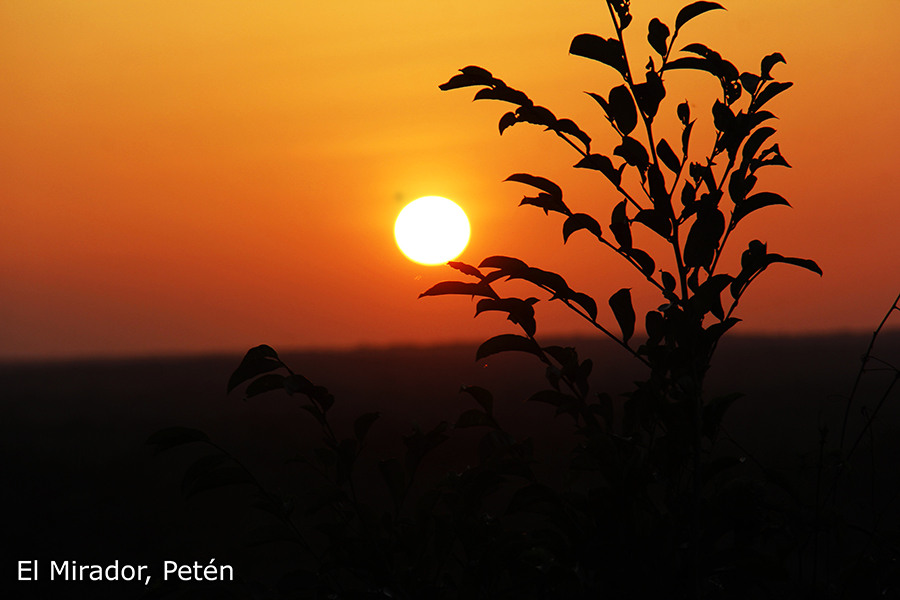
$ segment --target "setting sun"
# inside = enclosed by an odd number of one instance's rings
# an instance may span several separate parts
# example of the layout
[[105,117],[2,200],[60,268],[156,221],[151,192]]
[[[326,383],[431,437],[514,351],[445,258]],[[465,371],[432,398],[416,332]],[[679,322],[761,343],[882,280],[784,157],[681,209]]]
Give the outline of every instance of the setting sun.
[[402,210],[397,218],[394,230],[396,242],[403,253],[412,260],[421,264],[430,265],[440,264],[454,259],[462,252],[469,240],[470,230],[469,222],[464,212],[457,204],[445,198],[436,196],[426,196],[413,201]]

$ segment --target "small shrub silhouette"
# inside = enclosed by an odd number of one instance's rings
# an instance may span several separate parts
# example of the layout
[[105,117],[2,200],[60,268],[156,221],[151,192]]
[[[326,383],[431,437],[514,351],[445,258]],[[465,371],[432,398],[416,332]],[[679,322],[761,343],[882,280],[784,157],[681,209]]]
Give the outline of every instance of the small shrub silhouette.
[[[220,448],[187,472],[185,487],[191,494],[233,483],[250,483],[256,507],[277,517],[309,559],[281,581],[279,592],[290,598],[652,598],[750,598],[821,590],[820,581],[796,581],[787,563],[804,535],[796,510],[772,501],[771,486],[791,487],[764,468],[753,478],[738,458],[714,449],[724,414],[740,394],[706,398],[704,380],[720,338],[740,321],[733,315],[752,282],[776,262],[822,274],[815,261],[772,253],[763,241],[751,241],[729,273],[722,256],[733,231],[752,222],[752,212],[789,203],[781,195],[756,187],[765,166],[790,167],[775,142],[769,102],[792,85],[772,78],[773,67],[786,61],[778,52],[763,57],[758,72],[742,72],[715,50],[694,41],[675,50],[686,23],[722,5],[696,1],[677,12],[673,28],[654,17],[645,34],[652,53],[643,71],[634,68],[636,52],[623,38],[635,30],[627,0],[607,0],[614,36],[583,34],[574,37],[569,53],[601,63],[618,82],[604,93],[589,93],[621,142],[608,155],[600,152],[580,125],[554,114],[482,67],[467,66],[439,87],[444,91],[477,86],[476,98],[511,104],[498,123],[500,133],[521,122],[540,126],[579,153],[576,168],[594,170],[618,200],[591,212],[574,212],[566,202],[561,186],[537,174],[517,173],[507,178],[533,190],[520,202],[561,218],[563,244],[573,235],[589,236],[631,265],[659,293],[661,305],[642,314],[646,337],[636,343],[637,315],[629,288],[618,289],[607,301],[616,324],[606,324],[596,298],[572,288],[562,276],[507,256],[490,256],[476,266],[454,261],[448,264],[467,279],[434,284],[420,296],[460,295],[478,298],[475,314],[499,310],[521,331],[493,336],[477,348],[477,360],[502,352],[527,352],[545,370],[547,387],[528,398],[573,421],[572,452],[558,484],[540,479],[533,444],[505,430],[493,412],[493,394],[478,386],[462,388],[476,406],[426,432],[418,428],[403,438],[405,456],[377,462],[390,504],[386,509],[355,486],[354,477],[377,412],[358,416],[349,435],[339,435],[328,418],[334,399],[327,389],[292,371],[269,345],[251,349],[230,378],[228,392],[246,383],[247,398],[279,389],[299,398],[321,429],[325,444],[303,460],[319,479],[305,497],[289,504],[267,490]],[[645,366],[647,375],[620,404],[591,388],[592,363],[573,348],[539,343],[535,307],[544,300],[502,295],[502,285],[509,280],[524,280],[550,301],[558,301]],[[718,80],[722,95],[710,103],[715,136],[708,153],[697,152],[691,142],[695,123],[686,100],[670,116],[681,125],[680,140],[668,141],[656,129],[667,92],[665,78],[682,70],[702,71]],[[424,458],[457,428],[486,428],[477,448],[479,463],[414,493],[413,484]],[[196,430],[170,429],[150,439],[160,449],[208,439]],[[654,256],[640,247],[650,236],[662,241],[670,253]]]

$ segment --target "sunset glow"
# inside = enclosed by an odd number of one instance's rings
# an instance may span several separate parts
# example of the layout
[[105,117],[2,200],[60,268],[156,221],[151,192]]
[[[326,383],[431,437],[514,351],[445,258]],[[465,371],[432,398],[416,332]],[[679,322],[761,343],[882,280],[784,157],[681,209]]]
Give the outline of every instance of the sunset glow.
[[[498,134],[498,121],[509,106],[494,100],[471,101],[476,88],[441,92],[437,87],[468,64],[482,66],[591,134],[594,151],[610,156],[618,140],[587,91],[606,94],[617,75],[605,66],[567,53],[572,36],[587,32],[610,35],[605,5],[572,0],[525,4],[508,0],[374,3],[359,0],[337,3],[289,2],[10,0],[0,10],[0,80],[0,206],[0,358],[237,351],[263,341],[284,346],[341,347],[479,339],[498,332],[471,318],[471,307],[416,300],[429,285],[456,275],[447,267],[422,268],[399,253],[392,235],[394,220],[407,201],[436,192],[451,198],[479,198],[465,209],[478,230],[465,252],[473,264],[490,255],[516,256],[538,267],[562,273],[573,287],[604,299],[621,287],[634,287],[636,308],[651,309],[661,300],[623,259],[579,232],[563,245],[558,215],[520,206],[525,186],[503,182],[511,173],[532,173],[558,182],[572,211],[594,213],[605,231],[620,195],[599,173],[571,167],[582,157],[554,135],[524,123]],[[900,2],[877,0],[853,10],[840,3],[720,0],[727,7],[686,24],[677,44],[704,43],[747,71],[758,71],[761,56],[778,50],[788,61],[773,68],[774,77],[795,84],[769,104],[778,119],[776,142],[793,168],[761,173],[756,190],[778,192],[792,204],[748,217],[746,231],[733,234],[721,264],[733,268],[750,239],[763,238],[771,251],[816,259],[825,277],[773,268],[741,302],[741,333],[870,330],[897,291],[900,170],[898,166],[900,63],[887,59],[900,51],[892,26],[900,21]],[[697,153],[713,145],[711,114],[717,83],[703,73],[666,72],[667,95],[655,120],[672,147],[678,147],[676,105],[689,98]],[[648,60],[647,23],[654,15],[671,24],[684,1],[633,2],[629,60],[641,68]],[[552,314],[541,321],[543,333],[583,333],[582,324]]]

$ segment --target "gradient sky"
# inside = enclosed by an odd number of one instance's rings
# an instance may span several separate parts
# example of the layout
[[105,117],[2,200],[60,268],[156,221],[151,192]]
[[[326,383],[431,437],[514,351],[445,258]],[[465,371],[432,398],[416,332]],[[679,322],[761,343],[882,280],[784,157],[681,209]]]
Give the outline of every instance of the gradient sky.
[[[6,0],[0,14],[0,358],[135,355],[168,352],[241,351],[260,342],[282,347],[341,347],[477,339],[512,330],[498,313],[473,319],[474,304],[462,297],[416,299],[419,292],[456,273],[447,267],[422,267],[404,259],[391,238],[393,221],[403,204],[425,194],[454,198],[469,214],[474,238],[460,259],[475,264],[491,254],[507,254],[564,274],[573,288],[595,294],[607,319],[606,298],[622,286],[633,286],[640,313],[658,305],[618,257],[577,234],[563,248],[559,220],[531,207],[516,208],[526,187],[501,181],[514,171],[545,175],[561,184],[573,209],[596,213],[604,225],[617,199],[601,175],[571,169],[579,156],[555,138],[523,124],[498,137],[496,125],[507,105],[470,101],[475,88],[442,93],[436,87],[465,65],[480,64],[561,116],[572,117],[594,136],[596,149],[610,155],[615,140],[586,90],[606,94],[615,83],[610,68],[566,53],[572,36],[582,33],[612,34],[603,2],[573,1],[444,0],[238,1]],[[757,189],[780,192],[795,208],[774,207],[749,217],[732,237],[731,265],[751,238],[767,240],[771,251],[817,259],[826,276],[777,265],[757,282],[737,314],[745,320],[739,331],[790,333],[872,329],[900,288],[900,114],[898,110],[900,1],[869,2],[732,0],[685,26],[679,41],[706,43],[744,70],[758,70],[761,56],[779,50],[789,61],[774,68],[774,77],[796,83],[770,106],[780,118],[776,140],[793,168],[764,170]],[[706,115],[716,92],[707,76],[672,74],[660,118],[675,124],[674,106],[688,96],[694,115],[706,121],[694,136],[711,135]],[[670,24],[683,2],[634,0],[630,39],[646,57],[645,24],[654,14]],[[539,314],[539,334],[587,331],[549,304]]]

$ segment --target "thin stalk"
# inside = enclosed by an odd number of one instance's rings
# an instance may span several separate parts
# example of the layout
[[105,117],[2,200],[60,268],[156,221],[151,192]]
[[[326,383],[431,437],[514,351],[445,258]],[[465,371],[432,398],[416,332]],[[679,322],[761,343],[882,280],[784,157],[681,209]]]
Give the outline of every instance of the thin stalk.
[[892,392],[894,387],[900,379],[900,371],[898,371],[885,391],[872,413],[867,419],[863,428],[858,435],[844,461],[849,461],[865,435],[871,428],[879,412]]
[[871,354],[878,336],[894,310],[900,311],[900,294],[898,294],[893,303],[874,332],[864,355],[860,368],[857,373],[851,392],[846,404],[842,425],[839,448],[843,450],[848,424],[851,406],[855,399],[866,365],[872,356]]
[[[622,49],[626,70],[625,82],[634,98],[638,99],[634,91],[634,78],[631,70],[623,37],[623,31],[620,24],[616,18],[615,13],[611,4],[607,1],[607,6],[616,31],[617,37]],[[648,139],[653,163],[658,167],[659,163],[656,152],[651,123],[648,118],[638,106],[638,111],[644,124]]]
[[[639,210],[643,210],[643,207],[620,185],[612,182],[618,192],[622,194],[625,199],[630,202],[633,206]],[[564,140],[568,144],[577,151],[585,158],[591,155],[590,154],[578,146],[570,139],[566,136],[558,131],[556,131],[557,136]]]
[[[589,322],[596,328],[625,349],[633,356],[649,367],[652,365],[644,358],[640,355],[625,342],[588,315],[588,314],[574,305],[568,300],[564,298],[558,298],[567,306],[577,314]],[[552,294],[554,293],[552,289],[542,286],[538,286]]]

